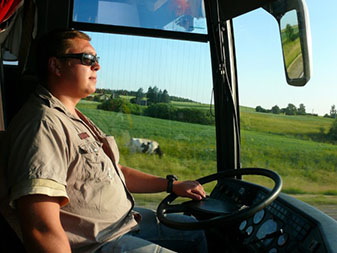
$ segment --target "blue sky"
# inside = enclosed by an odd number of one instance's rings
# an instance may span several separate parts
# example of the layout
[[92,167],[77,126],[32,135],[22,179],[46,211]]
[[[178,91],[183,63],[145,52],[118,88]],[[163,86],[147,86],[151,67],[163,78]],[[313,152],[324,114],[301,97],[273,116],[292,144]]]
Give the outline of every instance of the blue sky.
[[[259,105],[265,108],[270,108],[275,105],[286,107],[289,102],[297,106],[302,102],[306,107],[307,112],[323,115],[329,112],[332,104],[337,105],[337,34],[336,30],[337,22],[337,4],[335,0],[307,0],[311,27],[313,49],[313,71],[311,81],[304,87],[293,87],[288,85],[285,78],[282,55],[280,38],[277,24],[273,17],[263,10],[259,9],[234,19],[234,25],[237,58],[240,104],[246,106],[255,107]],[[212,84],[209,50],[209,45],[204,43],[196,43],[118,35],[90,34],[92,38],[92,43],[101,57],[101,68],[97,86],[103,88],[136,90],[141,87],[146,91],[149,86],[156,86],[161,89],[168,89],[170,95],[187,97],[200,102],[209,103],[211,98]]]

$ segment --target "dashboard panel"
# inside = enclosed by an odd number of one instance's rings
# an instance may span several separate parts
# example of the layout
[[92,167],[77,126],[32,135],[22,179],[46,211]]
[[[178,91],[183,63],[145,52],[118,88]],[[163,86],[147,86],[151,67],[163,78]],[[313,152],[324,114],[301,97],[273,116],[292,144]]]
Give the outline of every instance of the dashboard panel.
[[[336,252],[337,246],[337,222],[333,219],[315,208],[304,203],[285,194],[281,193],[275,201],[271,204],[253,215],[235,224],[235,234],[231,228],[229,235],[232,238],[228,241],[231,243],[235,242],[237,246],[246,251],[253,252]],[[228,201],[228,197],[239,205],[251,205],[265,198],[270,189],[240,180],[230,179],[226,179],[218,182],[210,197],[219,200]],[[227,227],[224,225],[221,230],[226,231]]]

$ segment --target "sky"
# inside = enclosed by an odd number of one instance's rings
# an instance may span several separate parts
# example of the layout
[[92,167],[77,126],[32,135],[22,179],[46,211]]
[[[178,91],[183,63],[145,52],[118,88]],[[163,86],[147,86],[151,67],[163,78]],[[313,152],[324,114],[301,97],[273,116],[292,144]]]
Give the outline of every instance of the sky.
[[[292,87],[286,83],[278,24],[274,18],[262,9],[256,10],[234,19],[235,46],[237,59],[240,105],[252,107],[261,106],[269,110],[274,104],[284,109],[290,102],[298,107],[303,102],[308,113],[315,113],[322,115],[329,113],[332,105],[337,105],[337,16],[335,12],[337,8],[337,0],[305,0],[308,6],[312,37],[313,71],[311,79],[305,87]],[[160,89],[167,89],[170,95],[186,97],[199,102],[210,103],[212,94],[212,83],[209,48],[208,43],[199,43],[131,36],[98,34],[91,33],[92,43],[101,59],[97,87],[102,88],[136,90],[141,87],[146,91],[149,86],[156,86]]]

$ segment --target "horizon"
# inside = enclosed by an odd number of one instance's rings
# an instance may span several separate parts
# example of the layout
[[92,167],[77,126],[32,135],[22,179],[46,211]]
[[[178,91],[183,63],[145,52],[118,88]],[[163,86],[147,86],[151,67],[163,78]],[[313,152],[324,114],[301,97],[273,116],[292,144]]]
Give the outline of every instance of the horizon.
[[[301,104],[297,105],[289,103],[286,105],[288,106],[282,107],[276,104],[269,108],[265,108],[260,105],[258,105],[254,107],[250,106],[240,105],[239,104],[240,108],[246,108],[254,110],[255,112],[262,113],[271,113],[272,107],[277,106],[278,106],[280,110],[283,110],[287,108],[290,104],[295,106],[298,110]],[[114,92],[125,91],[129,93],[137,93],[138,89],[136,90],[117,89],[103,88],[97,88],[95,92],[88,96],[87,98],[94,94],[107,94],[103,92],[104,93],[97,92],[97,89],[102,90],[106,90],[110,92]],[[171,95],[170,94],[168,90],[168,94],[171,99],[171,101],[175,101],[175,98],[189,100],[187,101],[181,101],[182,103],[186,102],[189,103],[193,103],[210,106],[209,105],[209,103],[204,103],[192,100],[188,98],[179,96]],[[324,115],[320,115],[306,111],[306,115],[311,116],[318,116],[325,117],[326,115],[330,116],[330,111]],[[258,107],[262,107],[262,109],[268,110],[270,111],[262,112],[256,111],[257,106]],[[132,96],[134,95],[124,94],[119,94],[119,96],[133,97]],[[304,116],[304,115],[296,114],[294,115],[290,115],[293,116]],[[149,92],[145,91],[142,93],[145,95]],[[155,87],[150,87],[153,88]],[[283,113],[278,113],[281,114]]]

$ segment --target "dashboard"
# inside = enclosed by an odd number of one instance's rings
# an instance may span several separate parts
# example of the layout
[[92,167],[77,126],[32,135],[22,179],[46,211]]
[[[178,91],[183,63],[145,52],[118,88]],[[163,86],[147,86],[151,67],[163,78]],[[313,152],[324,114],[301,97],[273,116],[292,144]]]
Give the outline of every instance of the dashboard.
[[[308,205],[285,194],[281,193],[276,200],[268,206],[254,214],[252,217],[246,218],[234,224],[235,234],[231,228],[228,234],[230,243],[234,243],[242,250],[250,252],[336,252],[337,246],[337,222],[333,219],[320,211]],[[240,180],[226,179],[218,182],[210,197],[219,200],[228,201],[229,198],[238,205],[250,205],[256,203],[265,198],[269,190],[266,188]],[[228,230],[228,226],[218,227],[223,231]]]

